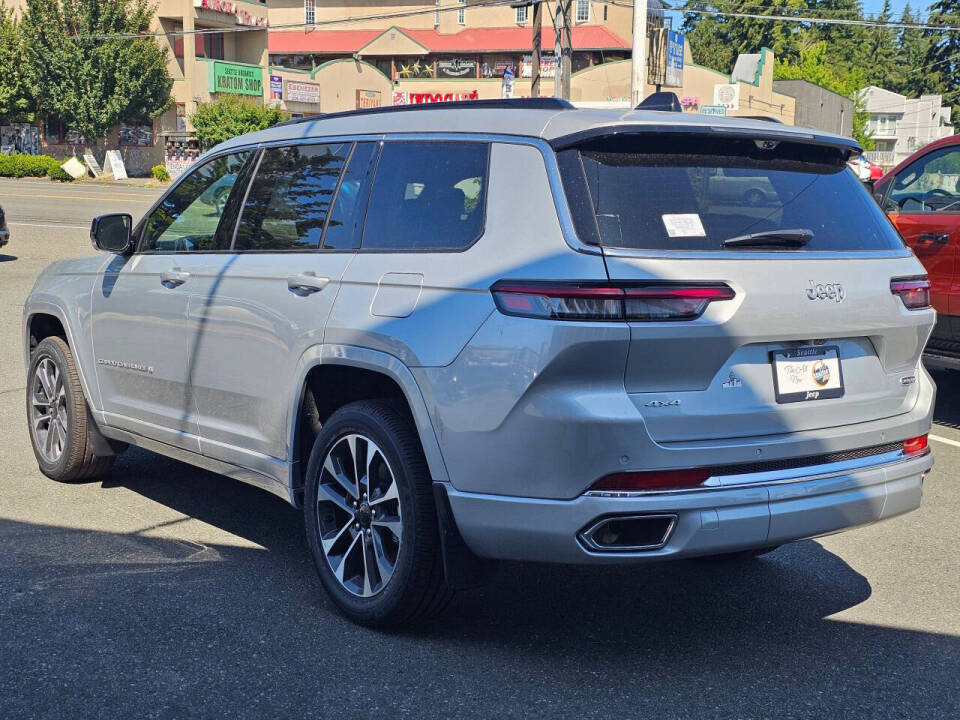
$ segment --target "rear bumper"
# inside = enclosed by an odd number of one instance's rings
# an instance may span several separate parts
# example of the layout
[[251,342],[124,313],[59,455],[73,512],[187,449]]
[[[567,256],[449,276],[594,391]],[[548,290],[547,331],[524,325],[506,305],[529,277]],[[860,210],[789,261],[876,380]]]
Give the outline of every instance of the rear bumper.
[[[590,564],[646,562],[759,548],[831,533],[889,518],[920,507],[923,478],[933,465],[932,453],[917,457],[902,457],[882,464],[841,471],[824,466],[794,472],[815,473],[770,482],[676,492],[624,494],[614,497],[588,493],[571,500],[552,500],[460,492],[447,486],[451,508],[462,537],[473,552],[487,558]],[[673,515],[677,516],[662,547],[643,551],[598,551],[590,548],[577,534],[606,516]]]

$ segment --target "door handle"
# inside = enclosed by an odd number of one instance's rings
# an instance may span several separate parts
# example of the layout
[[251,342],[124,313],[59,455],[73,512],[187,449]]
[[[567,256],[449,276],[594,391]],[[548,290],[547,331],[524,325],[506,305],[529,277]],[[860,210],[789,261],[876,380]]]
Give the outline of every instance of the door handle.
[[949,241],[949,233],[921,233],[918,239],[922,242],[932,242],[944,244]]
[[288,288],[296,294],[305,295],[321,291],[330,283],[329,278],[325,277],[320,277],[310,271],[287,277]]
[[178,268],[174,268],[170,270],[161,272],[160,277],[161,284],[170,288],[179,286],[185,283],[190,276],[189,272],[183,271]]

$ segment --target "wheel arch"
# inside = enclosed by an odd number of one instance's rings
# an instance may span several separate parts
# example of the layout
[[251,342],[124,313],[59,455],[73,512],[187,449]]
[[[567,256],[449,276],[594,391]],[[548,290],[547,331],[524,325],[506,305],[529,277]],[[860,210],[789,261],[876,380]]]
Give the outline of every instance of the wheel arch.
[[[404,400],[411,414],[433,482],[447,482],[448,476],[434,428],[418,383],[410,370],[397,357],[383,352],[355,346],[326,344],[308,349],[300,358],[296,375],[295,390],[291,398],[287,431],[290,472],[290,496],[298,502],[302,492],[305,462],[302,456],[310,450],[304,446],[302,427],[305,421],[302,411],[309,398],[311,381],[326,369],[343,369],[380,377],[377,382],[391,383],[397,392],[393,393]],[[345,392],[339,396],[345,401],[326,410],[332,411],[350,401],[385,396],[381,394],[370,395],[368,390],[360,389],[355,396]]]
[[61,337],[71,349],[84,396],[92,412],[96,414],[100,406],[98,389],[95,372],[88,373],[86,363],[89,354],[86,349],[79,346],[68,314],[61,305],[48,299],[30,298],[24,310],[23,321],[23,350],[25,371],[29,368],[33,349],[44,339],[51,336]]

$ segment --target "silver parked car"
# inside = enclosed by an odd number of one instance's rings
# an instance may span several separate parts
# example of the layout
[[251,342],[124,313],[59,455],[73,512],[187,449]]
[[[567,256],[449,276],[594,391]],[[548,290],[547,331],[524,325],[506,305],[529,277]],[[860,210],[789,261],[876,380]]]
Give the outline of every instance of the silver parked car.
[[[358,622],[398,624],[438,611],[454,590],[479,583],[493,559],[586,563],[639,563],[702,555],[755,556],[787,542],[831,533],[916,509],[933,460],[926,442],[936,388],[918,360],[935,318],[923,269],[845,163],[858,147],[849,139],[768,123],[650,111],[588,111],[546,98],[362,111],[299,121],[231,140],[207,153],[136,225],[128,215],[101,215],[90,230],[99,254],[54,264],[41,275],[24,309],[28,420],[38,464],[49,478],[71,480],[101,475],[130,443],[254,484],[303,508],[307,537],[321,581],[340,610]],[[717,176],[747,176],[765,188],[763,204],[718,190]],[[229,185],[229,195],[219,203],[208,190]]]

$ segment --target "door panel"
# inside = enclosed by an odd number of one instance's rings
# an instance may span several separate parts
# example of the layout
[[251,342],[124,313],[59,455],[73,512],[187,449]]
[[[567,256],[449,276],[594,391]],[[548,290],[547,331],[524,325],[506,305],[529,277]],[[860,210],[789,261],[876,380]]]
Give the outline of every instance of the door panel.
[[930,279],[932,304],[941,316],[932,336],[947,339],[955,338],[954,319],[960,316],[960,282],[957,277],[960,247],[960,147],[952,146],[931,151],[920,157],[898,173],[893,179],[885,199],[885,209],[907,243],[924,265]]
[[214,250],[229,245],[235,214],[228,207],[243,185],[237,181],[252,153],[248,152],[216,157],[193,170],[166,195],[144,221],[137,251],[132,257],[116,256],[103,271],[93,295],[93,343],[97,359],[97,376],[107,423],[188,449],[199,451],[197,409],[190,384],[192,338],[198,327],[189,318],[189,299],[199,275],[200,250]]
[[[353,256],[352,242],[344,239],[344,226],[352,226],[339,207],[329,214],[346,163],[355,161],[361,169],[358,184],[366,171],[373,143],[343,144],[266,148],[257,168],[238,225],[232,253],[209,255],[203,270],[192,286],[188,316],[197,328],[192,348],[191,383],[197,399],[202,452],[212,457],[256,468],[287,459],[287,431],[294,373],[299,358],[306,348],[323,342],[323,329],[338,291],[341,276]],[[322,238],[332,222],[337,222],[338,251],[323,250]],[[357,179],[347,171],[344,185]]]
[[110,424],[188,449],[199,450],[195,409],[187,384],[188,321],[187,316],[189,284],[169,287],[161,283],[161,275],[179,265],[177,255],[135,255],[128,258],[118,256],[105,269],[93,294],[93,343],[103,408]]

